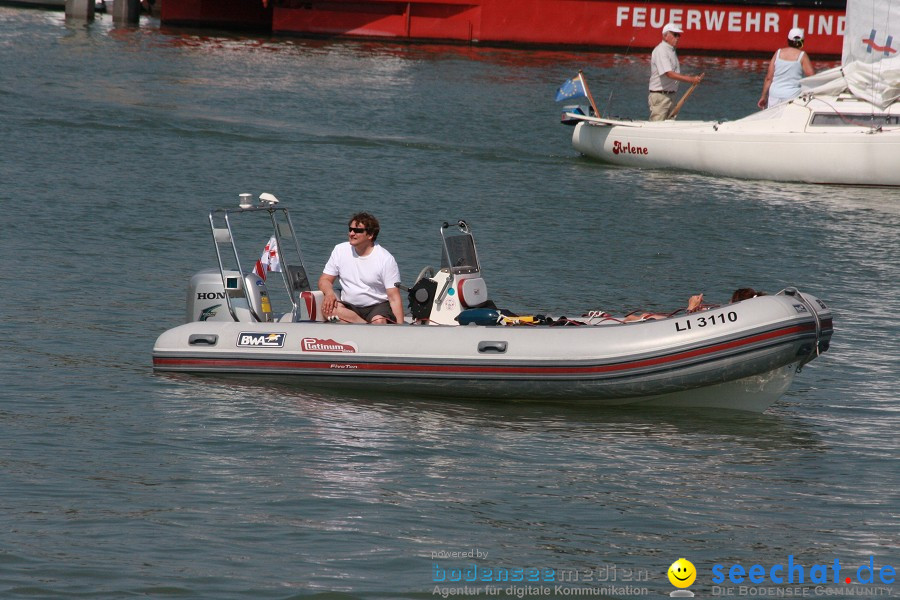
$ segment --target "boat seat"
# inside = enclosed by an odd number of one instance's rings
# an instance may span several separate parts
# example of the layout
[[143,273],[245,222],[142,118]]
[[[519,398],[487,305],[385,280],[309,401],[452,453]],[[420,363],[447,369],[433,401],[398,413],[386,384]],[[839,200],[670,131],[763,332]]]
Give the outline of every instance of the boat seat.
[[[300,312],[297,319],[299,321],[313,321],[324,322],[327,320],[324,315],[322,309],[322,304],[324,300],[324,292],[317,290],[312,291],[304,291],[300,293]],[[339,288],[333,291],[339,301],[341,296]]]
[[458,295],[461,305],[467,308],[476,308],[483,307],[489,302],[488,291],[484,279],[480,277],[461,279],[458,284]]
[[315,291],[302,291],[300,294],[300,311],[299,320],[304,320],[324,322],[325,318],[321,309],[321,306],[324,299],[324,292],[317,290]]

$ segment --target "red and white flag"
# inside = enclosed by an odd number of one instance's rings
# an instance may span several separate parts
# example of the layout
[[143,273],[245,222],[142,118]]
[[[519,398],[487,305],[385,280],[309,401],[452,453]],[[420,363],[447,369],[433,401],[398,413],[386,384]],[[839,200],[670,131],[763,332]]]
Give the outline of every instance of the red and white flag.
[[273,235],[266,245],[259,260],[256,263],[254,271],[261,279],[265,280],[267,272],[281,272],[280,261],[278,256],[277,241]]

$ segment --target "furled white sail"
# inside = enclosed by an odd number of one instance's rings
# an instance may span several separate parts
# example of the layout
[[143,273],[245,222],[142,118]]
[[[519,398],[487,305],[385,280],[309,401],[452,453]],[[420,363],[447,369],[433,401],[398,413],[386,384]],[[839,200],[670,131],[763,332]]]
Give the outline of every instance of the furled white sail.
[[854,62],[874,64],[897,56],[898,39],[894,37],[893,32],[900,34],[900,4],[892,0],[848,0],[846,10],[846,24],[843,47],[842,64],[846,66]]
[[847,8],[842,61],[841,67],[822,72],[803,80],[801,84],[803,92],[819,95],[832,95],[848,90],[855,96],[879,107],[884,108],[900,98],[900,0],[848,0]]

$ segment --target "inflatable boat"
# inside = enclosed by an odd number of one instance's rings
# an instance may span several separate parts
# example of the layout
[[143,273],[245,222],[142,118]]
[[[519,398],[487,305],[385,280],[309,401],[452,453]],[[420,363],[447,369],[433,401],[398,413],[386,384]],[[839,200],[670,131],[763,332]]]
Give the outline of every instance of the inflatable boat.
[[[186,322],[159,335],[153,350],[154,371],[253,377],[262,381],[408,395],[567,402],[606,405],[642,404],[682,407],[709,407],[763,411],[783,394],[802,367],[828,349],[833,330],[832,313],[822,300],[793,288],[705,310],[630,322],[594,311],[578,319],[513,314],[496,308],[489,295],[470,228],[465,221],[440,226],[443,254],[439,268],[425,267],[410,288],[397,284],[408,295],[409,313],[403,325],[379,325],[332,323],[321,313],[322,293],[310,287],[297,235],[289,214],[271,194],[262,194],[258,203],[243,195],[240,206],[210,211],[209,222],[219,265],[192,275],[187,291]],[[258,249],[267,238],[268,268],[259,269]],[[249,230],[250,246],[235,237],[239,228]],[[251,263],[244,248],[251,248]]]

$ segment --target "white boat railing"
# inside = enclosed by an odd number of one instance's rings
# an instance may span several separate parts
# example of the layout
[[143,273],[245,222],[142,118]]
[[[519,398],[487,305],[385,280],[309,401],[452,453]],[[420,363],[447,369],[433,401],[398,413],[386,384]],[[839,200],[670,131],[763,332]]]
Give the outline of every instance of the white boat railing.
[[[211,210],[208,216],[215,248],[218,266],[225,292],[239,293],[247,300],[252,317],[258,321],[266,320],[255,308],[244,280],[255,272],[256,261],[254,256],[251,268],[245,270],[234,232],[233,220],[261,213],[269,215],[271,232],[268,246],[264,240],[260,240],[260,251],[274,244],[277,268],[265,272],[260,278],[266,280],[265,273],[278,273],[292,307],[291,312],[292,320],[296,320],[300,313],[299,292],[311,290],[297,235],[287,208],[276,206],[278,200],[270,194],[261,194],[259,205],[248,204],[245,194],[238,208],[223,208]],[[230,313],[235,321],[239,321],[233,302],[233,293],[225,293],[225,299]],[[239,279],[233,273],[239,273]]]

